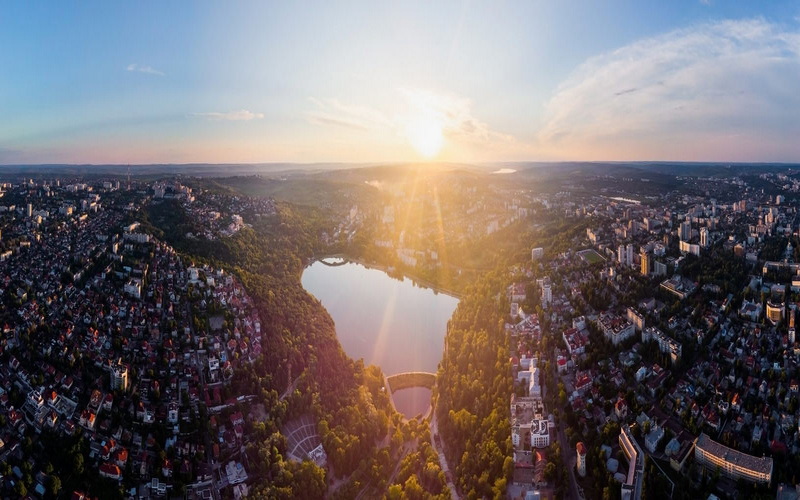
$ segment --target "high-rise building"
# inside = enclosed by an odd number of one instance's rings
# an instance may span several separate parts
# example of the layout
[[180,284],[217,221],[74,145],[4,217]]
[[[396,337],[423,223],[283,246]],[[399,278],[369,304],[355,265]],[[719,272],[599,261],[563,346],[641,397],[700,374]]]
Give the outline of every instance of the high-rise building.
[[128,370],[126,366],[120,363],[112,368],[111,373],[110,381],[112,390],[120,390],[124,392],[128,389]]
[[30,203],[28,203],[26,209],[26,214],[29,219],[32,215],[32,204]]
[[640,255],[641,262],[640,267],[641,265],[641,274],[645,276],[649,275],[651,271],[651,256],[647,252],[643,250]]
[[625,256],[626,258],[625,250],[625,246],[623,245],[619,245],[617,251],[617,259],[619,264],[621,265],[625,264]]
[[683,241],[689,241],[691,238],[691,221],[683,221],[680,226],[680,239]]
[[709,243],[709,232],[708,228],[703,227],[705,228],[701,228],[700,233],[700,243],[701,247],[706,248],[708,247]]
[[552,302],[552,293],[551,286],[548,282],[542,286],[542,292],[541,297],[543,305],[544,305],[548,304]]
[[633,244],[628,244],[626,247],[626,265],[629,267],[633,267],[634,257],[634,248]]

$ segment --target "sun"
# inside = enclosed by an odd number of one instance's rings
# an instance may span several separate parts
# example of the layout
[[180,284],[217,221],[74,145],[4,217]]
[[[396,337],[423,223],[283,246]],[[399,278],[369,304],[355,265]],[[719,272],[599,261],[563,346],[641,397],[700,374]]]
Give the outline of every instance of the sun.
[[424,158],[430,159],[436,156],[441,150],[443,143],[443,136],[442,123],[435,115],[426,113],[413,118],[408,122],[405,130],[407,139],[413,148]]

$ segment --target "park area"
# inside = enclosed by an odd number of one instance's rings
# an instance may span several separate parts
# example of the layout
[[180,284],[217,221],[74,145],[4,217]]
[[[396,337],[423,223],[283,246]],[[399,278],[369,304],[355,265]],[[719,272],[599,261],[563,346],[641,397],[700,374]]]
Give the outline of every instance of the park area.
[[599,254],[599,253],[592,249],[588,249],[577,252],[580,257],[590,264],[604,263],[606,259]]

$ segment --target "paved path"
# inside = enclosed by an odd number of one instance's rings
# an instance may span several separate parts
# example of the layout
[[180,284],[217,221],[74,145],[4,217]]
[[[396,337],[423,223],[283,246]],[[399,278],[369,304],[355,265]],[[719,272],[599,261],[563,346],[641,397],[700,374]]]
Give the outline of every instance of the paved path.
[[282,401],[284,400],[293,392],[297,385],[300,379],[300,376],[297,376],[287,388],[284,392],[280,397],[279,400]]
[[453,481],[453,476],[449,469],[444,452],[437,444],[436,436],[438,435],[438,425],[436,417],[435,407],[432,413],[430,425],[431,437],[431,443],[434,449],[438,453],[441,469],[445,474],[447,485],[450,491],[451,497],[454,500],[460,500],[460,496]]

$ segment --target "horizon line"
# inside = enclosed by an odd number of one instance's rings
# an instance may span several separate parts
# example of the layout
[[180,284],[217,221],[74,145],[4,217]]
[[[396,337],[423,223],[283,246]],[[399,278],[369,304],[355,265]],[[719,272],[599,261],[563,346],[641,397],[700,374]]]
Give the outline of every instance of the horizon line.
[[800,161],[749,161],[689,160],[525,160],[468,162],[464,161],[401,161],[312,161],[308,162],[294,161],[238,162],[170,162],[128,163],[0,163],[0,168],[17,167],[142,167],[165,166],[196,166],[200,167],[227,166],[255,166],[288,165],[310,166],[319,165],[354,165],[377,166],[420,165],[462,165],[477,166],[572,164],[580,163],[589,164],[674,164],[697,165],[749,165],[800,166]]

